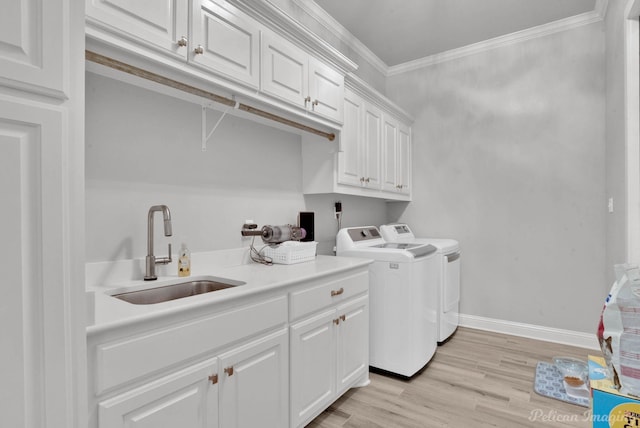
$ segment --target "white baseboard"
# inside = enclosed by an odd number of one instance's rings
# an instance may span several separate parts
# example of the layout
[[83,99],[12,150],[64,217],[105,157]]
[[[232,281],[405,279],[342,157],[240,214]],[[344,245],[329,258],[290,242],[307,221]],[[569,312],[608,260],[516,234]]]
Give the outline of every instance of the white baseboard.
[[460,314],[460,319],[459,326],[482,330],[524,337],[550,342],[558,343],[590,349],[599,350],[600,348],[595,332],[593,334],[553,328],[535,325],[502,320],[494,319],[471,315]]

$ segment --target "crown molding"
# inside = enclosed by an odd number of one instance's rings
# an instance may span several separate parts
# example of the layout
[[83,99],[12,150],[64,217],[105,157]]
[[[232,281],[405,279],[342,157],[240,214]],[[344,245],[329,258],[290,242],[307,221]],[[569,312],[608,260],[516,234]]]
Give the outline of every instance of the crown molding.
[[307,29],[293,17],[283,10],[272,0],[263,0],[259,1],[251,0],[227,0],[227,2],[242,11],[284,38],[312,53],[317,57],[326,61],[333,65],[344,73],[348,73],[357,70],[357,64],[337,49]]
[[312,0],[291,0],[300,8],[325,28],[337,36],[341,42],[374,67],[379,72],[386,77],[392,76],[425,67],[479,53],[484,51],[501,47],[575,28],[603,20],[606,15],[608,0],[596,0],[594,10],[578,15],[535,27],[459,48],[428,56],[423,58],[393,66],[389,66],[377,56],[357,38],[316,3]]
[[509,34],[455,49],[432,55],[416,60],[393,66],[388,68],[386,76],[388,77],[464,57],[497,48],[506,46],[568,30],[603,20],[606,14],[608,0],[596,0],[596,4],[593,11],[588,12]]
[[334,34],[339,38],[340,42],[352,49],[355,53],[366,61],[375,69],[383,75],[386,76],[389,66],[377,56],[372,51],[350,32],[316,3],[312,0],[291,0],[300,8],[317,22],[329,31]]

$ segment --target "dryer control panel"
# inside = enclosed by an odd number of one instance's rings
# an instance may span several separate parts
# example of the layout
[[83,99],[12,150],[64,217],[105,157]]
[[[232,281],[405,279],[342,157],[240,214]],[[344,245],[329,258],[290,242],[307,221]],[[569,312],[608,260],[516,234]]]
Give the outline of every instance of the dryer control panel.
[[381,237],[380,233],[374,225],[370,227],[352,228],[348,230],[348,234],[353,242],[358,242],[376,239],[380,239]]

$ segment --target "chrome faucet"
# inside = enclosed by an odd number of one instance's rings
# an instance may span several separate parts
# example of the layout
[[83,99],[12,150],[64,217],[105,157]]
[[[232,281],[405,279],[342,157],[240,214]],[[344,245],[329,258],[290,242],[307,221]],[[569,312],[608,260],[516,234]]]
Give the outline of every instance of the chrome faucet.
[[168,257],[155,258],[154,253],[154,213],[160,211],[162,212],[164,221],[164,236],[171,236],[172,232],[171,217],[169,209],[166,205],[157,205],[150,208],[148,214],[148,230],[147,243],[146,270],[144,278],[145,281],[156,280],[155,265],[158,264],[167,264],[172,261],[171,254],[171,243],[168,244]]

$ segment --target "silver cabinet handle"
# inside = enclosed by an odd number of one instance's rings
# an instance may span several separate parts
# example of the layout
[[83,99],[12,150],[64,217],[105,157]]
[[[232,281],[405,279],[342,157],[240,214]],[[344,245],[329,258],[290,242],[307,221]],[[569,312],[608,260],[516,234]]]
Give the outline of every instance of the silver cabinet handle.
[[180,47],[184,47],[187,46],[188,40],[185,36],[183,36],[177,41],[177,45]]
[[204,54],[204,47],[203,49],[202,45],[198,45],[194,50],[194,52],[196,55],[200,55]]

